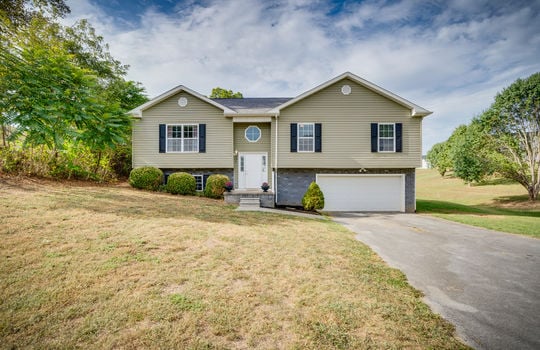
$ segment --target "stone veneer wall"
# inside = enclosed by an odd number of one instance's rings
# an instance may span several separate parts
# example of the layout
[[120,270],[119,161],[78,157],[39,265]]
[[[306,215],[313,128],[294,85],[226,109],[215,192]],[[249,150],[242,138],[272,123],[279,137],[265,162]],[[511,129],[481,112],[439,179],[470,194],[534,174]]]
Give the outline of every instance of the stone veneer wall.
[[277,198],[277,205],[284,206],[301,206],[302,198],[308,188],[310,183],[316,180],[316,174],[405,174],[405,212],[415,212],[416,207],[415,198],[415,168],[401,169],[366,169],[366,172],[359,173],[359,169],[278,169],[277,183],[278,187]]

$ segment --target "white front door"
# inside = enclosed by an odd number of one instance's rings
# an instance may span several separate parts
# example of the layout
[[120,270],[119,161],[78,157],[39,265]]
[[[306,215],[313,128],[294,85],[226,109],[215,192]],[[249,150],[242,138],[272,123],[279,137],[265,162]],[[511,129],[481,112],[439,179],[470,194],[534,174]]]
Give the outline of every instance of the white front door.
[[239,176],[238,189],[260,189],[263,182],[267,182],[267,153],[240,153],[238,157],[238,172]]

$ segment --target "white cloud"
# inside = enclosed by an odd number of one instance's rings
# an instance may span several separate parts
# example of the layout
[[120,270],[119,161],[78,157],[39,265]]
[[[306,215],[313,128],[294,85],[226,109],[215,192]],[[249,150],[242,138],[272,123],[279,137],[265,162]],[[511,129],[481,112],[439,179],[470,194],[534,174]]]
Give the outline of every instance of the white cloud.
[[245,96],[295,96],[345,71],[350,71],[435,112],[424,123],[424,153],[433,143],[445,140],[455,127],[468,121],[490,105],[495,93],[519,77],[525,77],[540,69],[540,6],[536,2],[511,5],[506,2],[482,1],[400,1],[396,2],[370,1],[345,6],[338,15],[328,16],[331,6],[327,1],[314,2],[306,0],[272,2],[253,0],[209,2],[204,6],[195,1],[181,2],[169,13],[158,12],[156,7],[149,7],[144,13],[134,14],[132,22],[112,17],[88,0],[68,1],[73,13],[67,21],[86,17],[110,45],[111,52],[117,59],[131,66],[128,78],[142,82],[152,97],[178,84],[184,84],[206,95],[214,87],[219,86],[243,92]]

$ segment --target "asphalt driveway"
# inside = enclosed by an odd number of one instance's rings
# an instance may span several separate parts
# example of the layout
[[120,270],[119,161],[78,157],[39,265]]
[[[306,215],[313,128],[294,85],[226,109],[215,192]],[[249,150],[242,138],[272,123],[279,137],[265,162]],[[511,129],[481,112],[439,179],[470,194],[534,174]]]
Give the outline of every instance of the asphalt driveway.
[[391,266],[399,269],[406,274],[410,283],[425,294],[425,300],[433,310],[455,325],[459,336],[467,343],[476,349],[540,349],[540,239],[536,239],[477,228],[417,214],[386,214],[332,213],[333,219],[357,233],[357,239],[368,245]]

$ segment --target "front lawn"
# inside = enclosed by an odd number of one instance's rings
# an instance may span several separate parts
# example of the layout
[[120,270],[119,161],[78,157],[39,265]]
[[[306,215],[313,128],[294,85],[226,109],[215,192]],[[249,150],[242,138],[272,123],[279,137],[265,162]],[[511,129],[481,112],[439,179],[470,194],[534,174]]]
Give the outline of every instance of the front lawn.
[[408,285],[402,272],[388,267],[368,248],[354,239],[354,234],[333,222],[261,213],[237,212],[221,201],[138,191],[124,186],[110,187],[5,178],[0,177],[0,252],[2,256],[0,274],[0,338],[4,348],[175,348],[198,349],[276,349],[424,348],[453,349],[466,347],[453,336],[454,330],[450,324],[431,312],[421,300],[421,294]]
[[494,179],[484,184],[471,186],[465,185],[461,179],[446,177],[442,178],[434,169],[418,169],[417,174],[417,213],[425,213],[450,220],[472,225],[505,232],[528,235],[534,237],[540,237],[540,201],[530,202],[523,187],[518,184],[501,179]]

